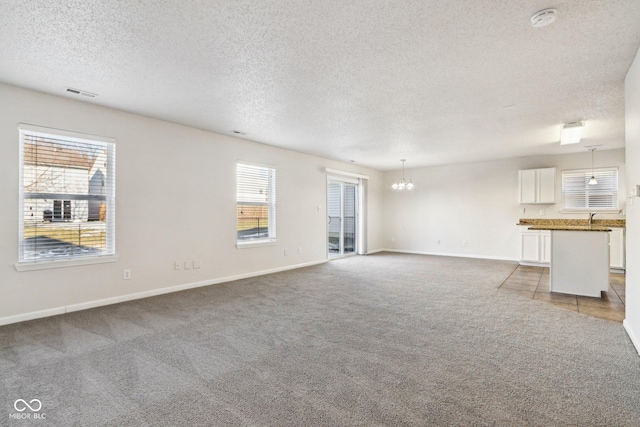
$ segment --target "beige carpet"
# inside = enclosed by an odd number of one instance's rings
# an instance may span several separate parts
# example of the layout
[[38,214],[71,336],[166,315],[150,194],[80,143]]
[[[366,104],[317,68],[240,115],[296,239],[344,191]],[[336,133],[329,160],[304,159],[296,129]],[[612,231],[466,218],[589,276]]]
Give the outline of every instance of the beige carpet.
[[[508,262],[392,254],[381,254],[333,261],[327,264],[8,326],[0,328],[0,425],[47,425],[168,426],[183,425],[246,426],[473,425],[506,426],[640,426],[640,359],[621,325],[495,291],[516,265]],[[17,399],[40,399],[42,410],[18,412],[13,405]],[[47,416],[45,420],[16,420],[16,413]]]

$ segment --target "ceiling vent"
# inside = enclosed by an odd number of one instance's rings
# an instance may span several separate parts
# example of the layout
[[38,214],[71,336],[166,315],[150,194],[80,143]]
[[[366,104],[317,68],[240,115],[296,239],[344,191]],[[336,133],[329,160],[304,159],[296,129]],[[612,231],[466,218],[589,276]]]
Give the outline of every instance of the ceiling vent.
[[92,93],[87,91],[71,88],[67,88],[66,91],[77,95],[82,95],[87,97],[94,98],[97,96],[99,96],[95,93]]
[[531,18],[531,22],[532,26],[537,28],[542,27],[549,25],[555,21],[557,16],[557,10],[551,8],[549,9],[545,9],[538,12],[534,14]]

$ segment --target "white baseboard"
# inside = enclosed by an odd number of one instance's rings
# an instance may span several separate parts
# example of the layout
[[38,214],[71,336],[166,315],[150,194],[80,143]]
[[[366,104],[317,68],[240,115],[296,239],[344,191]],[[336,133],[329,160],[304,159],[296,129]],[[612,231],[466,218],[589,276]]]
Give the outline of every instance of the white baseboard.
[[[520,265],[527,266],[546,267],[550,267],[550,263],[542,263],[526,261],[521,261],[520,259],[519,263]],[[611,273],[621,274],[625,274],[625,269],[613,268],[613,267],[609,269]]]
[[0,326],[15,323],[63,314],[103,306],[134,300],[206,286],[243,279],[290,270],[302,268],[325,263],[328,260],[321,260],[249,273],[190,283],[119,296],[69,305],[50,309],[9,316],[0,318]]
[[[536,262],[517,260],[518,261],[520,265],[527,266],[545,267],[549,268],[550,267],[550,263],[546,262]],[[624,274],[625,274],[625,270],[624,269],[614,268],[613,267],[609,269],[611,273]]]
[[382,249],[378,251],[411,254],[452,257],[493,260],[508,261],[520,262],[519,258],[510,258],[490,256],[482,255],[449,253],[431,252],[418,251],[395,249]]
[[640,356],[640,341],[637,336],[632,329],[627,319],[623,320],[623,326],[636,349],[636,350]]
[[519,264],[525,266],[547,267],[550,267],[550,263],[541,263],[537,262],[525,261],[519,260]]
[[384,249],[375,249],[377,250],[372,250],[367,252],[366,255],[369,255],[378,253],[383,252],[388,250]]
[[9,324],[16,323],[42,318],[58,315],[64,314],[66,311],[64,306],[55,308],[37,311],[0,318],[0,326]]

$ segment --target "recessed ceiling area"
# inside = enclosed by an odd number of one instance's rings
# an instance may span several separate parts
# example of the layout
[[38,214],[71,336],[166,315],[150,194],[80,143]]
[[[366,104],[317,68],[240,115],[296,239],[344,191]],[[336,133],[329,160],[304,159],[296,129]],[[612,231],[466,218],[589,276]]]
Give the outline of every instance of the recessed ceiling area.
[[[275,1],[166,1],[8,0],[0,5],[0,81],[86,102],[102,105],[276,146],[384,170],[398,169],[399,159],[406,158],[411,167],[537,155],[583,152],[586,145],[601,145],[601,149],[624,148],[624,77],[640,45],[640,2],[636,0],[530,1],[474,0],[390,2],[386,0],[320,1],[281,0]],[[563,123],[585,122],[581,144],[559,145]],[[544,27],[533,27],[531,17],[537,12],[550,8],[557,10],[555,21]],[[89,97],[66,91],[71,88],[99,96]]]

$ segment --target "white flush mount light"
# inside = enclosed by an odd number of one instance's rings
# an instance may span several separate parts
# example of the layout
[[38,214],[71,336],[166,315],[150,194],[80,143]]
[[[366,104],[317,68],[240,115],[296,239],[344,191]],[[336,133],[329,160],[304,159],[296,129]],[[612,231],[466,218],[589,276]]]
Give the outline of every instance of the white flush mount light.
[[576,122],[564,124],[561,135],[560,143],[563,145],[579,143],[581,139],[584,126],[584,122],[580,121]]
[[406,159],[401,159],[402,165],[402,178],[394,183],[392,186],[392,189],[398,191],[411,190],[415,187],[411,180],[407,181],[405,178],[405,163]]
[[538,12],[534,14],[531,18],[531,22],[532,26],[537,28],[542,27],[549,25],[555,21],[557,16],[557,9],[548,8],[550,9],[545,9]]

